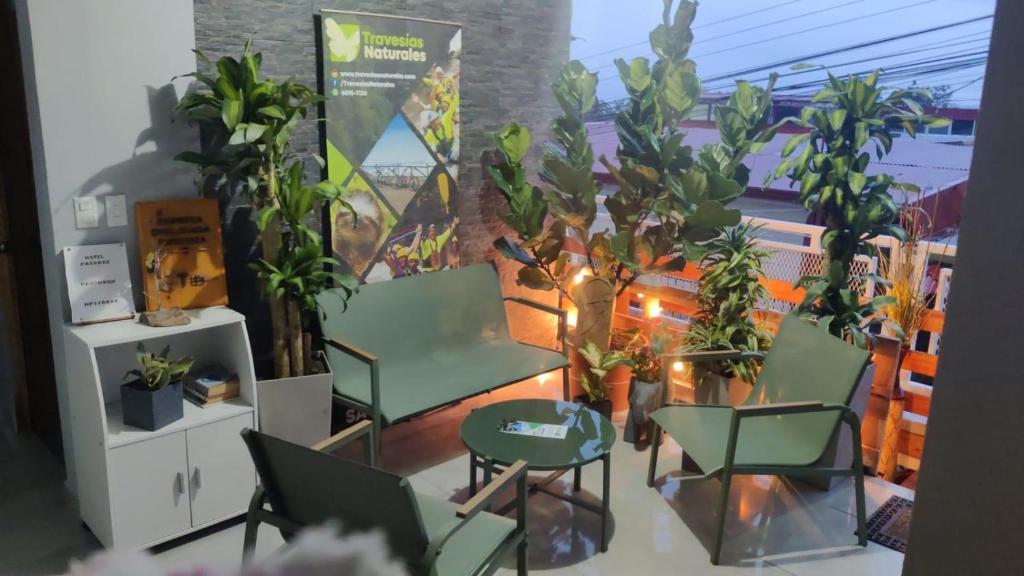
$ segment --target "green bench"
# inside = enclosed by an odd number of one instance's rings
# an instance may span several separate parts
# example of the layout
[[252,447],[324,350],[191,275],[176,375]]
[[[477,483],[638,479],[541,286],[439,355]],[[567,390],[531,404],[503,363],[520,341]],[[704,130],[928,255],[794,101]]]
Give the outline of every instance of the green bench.
[[[334,377],[335,401],[366,412],[372,420],[373,465],[379,454],[382,428],[466,399],[558,369],[563,370],[563,392],[568,399],[568,360],[566,342],[566,316],[563,310],[525,299],[503,296],[497,272],[489,263],[362,286],[345,311],[341,298],[330,289],[318,295],[321,327]],[[506,301],[532,307],[558,316],[561,352],[518,342],[510,335],[505,308]]]

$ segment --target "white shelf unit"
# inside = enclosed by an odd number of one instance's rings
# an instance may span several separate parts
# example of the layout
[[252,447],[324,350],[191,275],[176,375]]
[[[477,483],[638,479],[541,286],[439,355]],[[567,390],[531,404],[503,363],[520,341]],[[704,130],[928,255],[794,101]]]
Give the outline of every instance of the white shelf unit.
[[[146,548],[244,513],[256,484],[255,471],[239,431],[257,426],[255,376],[244,317],[226,306],[187,311],[192,321],[189,325],[159,328],[149,327],[132,320],[86,325],[65,325],[67,381],[76,474],[76,490],[82,519],[106,547],[120,549]],[[217,363],[239,375],[240,397],[204,409],[185,400],[183,418],[153,432],[123,424],[119,393],[126,372],[136,367],[136,346],[140,340],[151,353],[170,345],[172,357],[192,356],[196,370]]]

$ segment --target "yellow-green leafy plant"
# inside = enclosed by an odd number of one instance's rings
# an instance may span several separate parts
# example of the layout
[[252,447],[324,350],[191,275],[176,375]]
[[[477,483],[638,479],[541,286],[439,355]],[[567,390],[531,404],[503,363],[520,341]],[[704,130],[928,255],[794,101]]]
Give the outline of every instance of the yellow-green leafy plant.
[[605,379],[610,371],[615,368],[621,366],[633,367],[633,359],[625,352],[617,350],[605,351],[593,342],[588,340],[578,349],[587,364],[590,370],[581,372],[580,383],[590,402],[599,402],[608,399],[608,390]]
[[155,391],[163,388],[168,385],[181,381],[191,368],[194,361],[188,357],[170,359],[170,347],[166,346],[158,355],[147,351],[143,343],[138,342],[136,355],[139,368],[129,370],[124,377],[135,376],[141,384],[151,391]]

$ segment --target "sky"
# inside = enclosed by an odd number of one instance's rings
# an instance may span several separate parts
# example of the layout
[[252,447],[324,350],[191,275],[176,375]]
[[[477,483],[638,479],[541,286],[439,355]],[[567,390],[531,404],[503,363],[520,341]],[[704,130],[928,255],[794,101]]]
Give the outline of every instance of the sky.
[[[883,76],[882,85],[892,87],[949,85],[954,91],[952,105],[964,108],[976,108],[980,99],[991,18],[938,31],[812,59],[809,55],[993,14],[995,0],[704,0],[698,7],[694,28],[695,42],[690,52],[706,91],[730,91],[734,79],[761,80],[772,71],[796,75],[779,78],[776,87],[793,87],[780,93],[810,93],[815,88],[799,85],[824,80],[824,71],[792,70],[790,64],[715,81],[714,77],[788,60],[827,66],[838,75],[881,68],[890,70],[890,78]],[[571,56],[599,74],[598,97],[608,101],[626,96],[613,63],[614,58],[653,57],[647,39],[649,31],[661,22],[662,0],[573,0]],[[935,68],[951,65],[960,67],[943,71]]]
[[363,166],[384,165],[424,166],[432,168],[436,162],[426,147],[414,133],[400,114],[396,114],[367,157],[363,162]]

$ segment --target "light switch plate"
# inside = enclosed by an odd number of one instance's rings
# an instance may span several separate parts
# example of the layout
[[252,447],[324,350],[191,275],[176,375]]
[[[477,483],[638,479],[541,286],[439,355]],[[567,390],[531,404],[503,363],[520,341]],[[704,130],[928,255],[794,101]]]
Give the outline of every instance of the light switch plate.
[[128,225],[126,199],[126,195],[120,194],[118,195],[110,195],[104,196],[106,223],[107,227],[118,227]]
[[99,214],[98,205],[95,197],[76,197],[74,200],[75,224],[77,229],[94,228],[99,226]]

